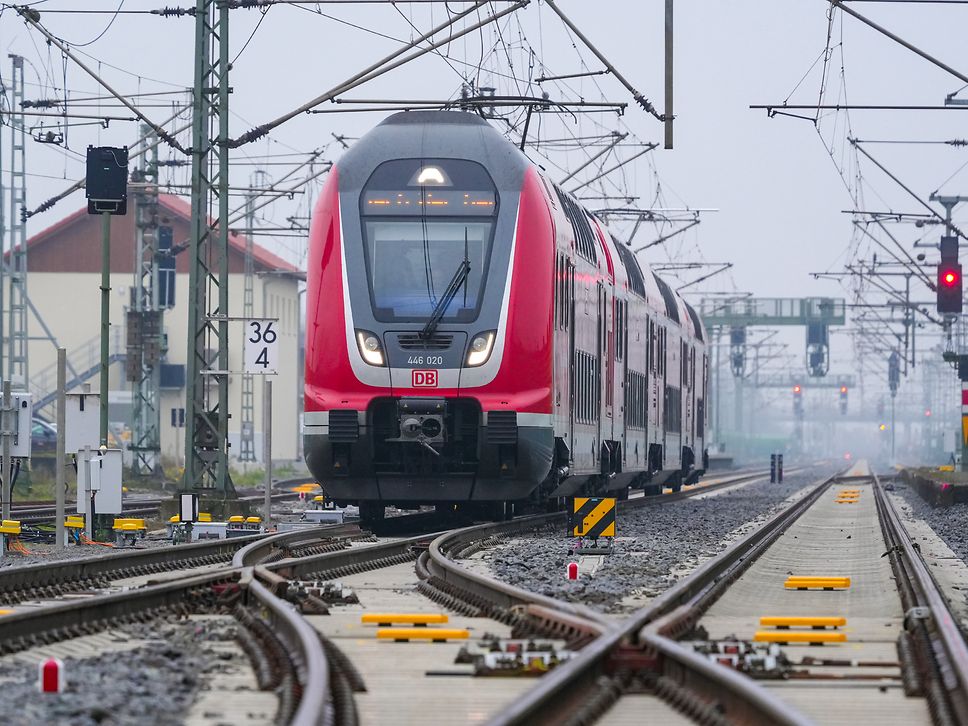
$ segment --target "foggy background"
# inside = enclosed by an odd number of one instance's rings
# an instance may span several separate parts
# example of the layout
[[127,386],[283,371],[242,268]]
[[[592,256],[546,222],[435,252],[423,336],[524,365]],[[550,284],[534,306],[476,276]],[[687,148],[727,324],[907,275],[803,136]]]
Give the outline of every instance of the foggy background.
[[[844,264],[871,258],[872,243],[856,231],[846,210],[925,212],[922,207],[846,142],[848,135],[870,141],[939,141],[968,138],[965,110],[824,112],[798,111],[809,119],[769,116],[749,105],[837,103],[939,106],[962,82],[847,15],[822,0],[708,0],[675,4],[675,149],[657,149],[627,165],[611,179],[584,189],[586,195],[634,195],[636,207],[703,208],[700,224],[639,256],[648,263],[732,262],[731,270],[682,291],[696,302],[708,293],[742,292],[762,296],[837,296],[855,300],[857,280],[814,279],[809,273],[842,270]],[[662,125],[639,107],[613,76],[600,75],[540,86],[526,79],[602,68],[543,2],[534,2],[506,18],[343,95],[348,99],[454,99],[468,80],[504,93],[627,102],[625,113],[541,114],[532,124],[529,139],[551,139],[623,131],[629,143],[662,142]],[[231,11],[232,137],[299,106],[360,70],[466,5],[320,3]],[[194,18],[145,14],[163,5],[143,0],[118,0],[51,0],[33,3],[48,31],[65,41],[90,68],[122,94],[167,93],[137,98],[139,107],[157,123],[173,115],[171,103],[186,103],[194,68]],[[561,0],[560,7],[632,84],[663,111],[663,0]],[[4,5],[0,15],[0,78],[9,83],[9,52],[27,58],[27,99],[63,98],[67,88],[73,114],[130,116],[100,86]],[[246,187],[255,168],[277,180],[315,148],[323,159],[337,161],[343,148],[333,134],[352,142],[388,114],[342,112],[299,116],[262,139],[233,152],[232,184]],[[83,177],[86,145],[135,145],[138,123],[113,120],[106,129],[96,124],[68,127],[66,147],[27,142],[28,205],[31,209]],[[968,6],[857,3],[850,6],[958,69],[968,69],[964,36]],[[968,194],[968,149],[962,145],[891,143],[863,147],[925,200],[932,191]],[[855,374],[862,389],[851,392],[851,414],[864,415],[850,436],[875,449],[886,443],[870,425],[889,415],[884,353],[858,353],[854,338],[842,329],[832,331],[832,374]],[[920,378],[921,365],[902,381],[898,404],[911,421],[904,441],[922,446],[957,424],[956,400],[942,412],[940,399],[954,396],[955,373],[945,365],[928,384]],[[759,431],[791,428],[790,391],[766,389],[748,399],[745,419]],[[281,199],[261,212],[260,225],[277,226],[308,216],[324,176],[290,199]],[[803,329],[781,329],[770,340],[786,346],[763,372],[803,371]],[[593,150],[550,146],[528,151],[558,179],[586,160]],[[85,204],[82,191],[27,221],[29,237]],[[938,258],[934,249],[914,250],[915,239],[937,244],[940,227],[889,226],[910,252],[926,252],[930,263]],[[256,240],[296,264],[304,264],[305,238],[296,234]],[[808,416],[837,420],[836,392],[807,392]],[[927,322],[918,332],[918,355],[937,362],[940,328]],[[647,224],[639,228],[634,244],[644,245],[675,227]],[[677,287],[705,274],[695,269],[661,273]],[[187,184],[188,167],[165,167],[162,183]],[[729,371],[723,371],[723,421],[732,416]],[[915,282],[911,298],[934,308],[934,292]],[[26,118],[35,131],[64,129],[57,119]],[[937,407],[935,430],[924,426],[925,406]],[[631,146],[609,157],[608,166],[636,152]],[[9,167],[9,136],[4,136],[3,171]],[[161,159],[186,158],[162,145]],[[956,210],[956,224],[968,220],[967,206]],[[831,437],[806,432],[806,439],[819,443]],[[321,108],[340,112],[351,106],[326,103]],[[750,342],[771,334],[757,329]],[[521,113],[509,119],[520,129]]]

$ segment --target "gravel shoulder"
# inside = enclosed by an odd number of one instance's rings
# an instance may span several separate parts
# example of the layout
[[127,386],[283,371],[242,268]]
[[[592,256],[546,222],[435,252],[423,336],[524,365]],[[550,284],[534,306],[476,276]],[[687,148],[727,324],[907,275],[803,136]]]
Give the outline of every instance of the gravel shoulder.
[[886,485],[911,539],[919,548],[933,576],[947,597],[951,608],[964,627],[968,628],[968,542],[965,532],[968,525],[968,505],[960,504],[945,508],[931,508],[917,493],[901,481]]
[[902,497],[914,516],[925,521],[931,528],[962,561],[968,562],[968,503],[958,503],[949,507],[933,508],[922,499],[916,492],[901,481],[897,481],[889,485]]
[[786,501],[834,473],[833,469],[813,468],[787,476],[782,484],[770,484],[768,478],[701,496],[660,505],[622,511],[620,502],[617,523],[618,534],[612,554],[584,559],[580,564],[581,575],[576,582],[565,579],[566,564],[583,558],[573,554],[578,542],[565,534],[518,538],[481,554],[492,575],[509,583],[552,597],[585,604],[610,613],[622,613],[638,608],[693,571],[702,562],[720,553],[733,541],[780,509]]
[[[74,646],[79,655],[68,655],[72,650],[69,642],[32,650],[0,660],[0,710],[4,715],[3,723],[13,726],[34,726],[38,724],[70,724],[74,726],[101,726],[119,724],[155,724],[159,726],[173,726],[184,722],[186,712],[210,683],[222,674],[240,668],[237,658],[223,655],[235,638],[236,626],[232,618],[219,617],[203,620],[156,621],[145,625],[126,626],[113,631],[118,645],[114,652],[99,641],[97,649]],[[60,694],[39,694],[37,688],[37,663],[51,656],[60,657],[65,664],[65,691]]]

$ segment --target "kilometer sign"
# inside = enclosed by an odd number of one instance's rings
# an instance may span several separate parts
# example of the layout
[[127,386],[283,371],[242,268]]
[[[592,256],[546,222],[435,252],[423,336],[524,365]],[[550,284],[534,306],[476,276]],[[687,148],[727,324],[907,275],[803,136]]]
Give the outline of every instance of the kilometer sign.
[[273,374],[277,373],[278,357],[278,335],[274,327],[276,320],[245,320],[244,372],[255,374]]

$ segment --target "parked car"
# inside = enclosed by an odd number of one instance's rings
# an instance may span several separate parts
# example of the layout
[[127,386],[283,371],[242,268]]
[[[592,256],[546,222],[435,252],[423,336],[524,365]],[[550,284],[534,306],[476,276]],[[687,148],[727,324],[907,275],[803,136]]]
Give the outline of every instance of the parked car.
[[57,435],[55,426],[35,416],[32,420],[31,443],[32,455],[52,453],[56,453]]

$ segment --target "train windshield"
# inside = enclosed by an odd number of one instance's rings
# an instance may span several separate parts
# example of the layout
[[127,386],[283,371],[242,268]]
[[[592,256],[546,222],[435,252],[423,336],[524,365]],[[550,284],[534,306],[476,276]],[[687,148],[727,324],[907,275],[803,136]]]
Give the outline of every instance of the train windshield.
[[[453,282],[459,282],[450,302],[443,311],[443,320],[468,321],[476,319],[485,284],[498,201],[494,185],[484,168],[473,162],[449,159],[388,161],[377,168],[364,189],[361,205],[367,273],[375,317],[382,321],[420,321],[429,319]],[[466,259],[469,268],[466,275],[457,276]]]

